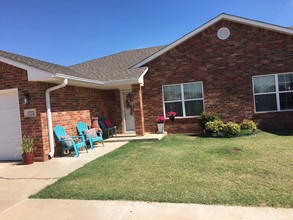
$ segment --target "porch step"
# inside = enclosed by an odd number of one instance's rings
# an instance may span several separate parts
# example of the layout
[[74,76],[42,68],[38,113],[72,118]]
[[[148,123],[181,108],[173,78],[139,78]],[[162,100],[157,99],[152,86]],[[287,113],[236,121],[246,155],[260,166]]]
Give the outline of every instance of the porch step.
[[134,134],[118,134],[115,136],[108,139],[105,139],[104,142],[120,142],[137,141],[155,141],[160,140],[168,133],[161,134],[147,133],[143,136],[137,136]]

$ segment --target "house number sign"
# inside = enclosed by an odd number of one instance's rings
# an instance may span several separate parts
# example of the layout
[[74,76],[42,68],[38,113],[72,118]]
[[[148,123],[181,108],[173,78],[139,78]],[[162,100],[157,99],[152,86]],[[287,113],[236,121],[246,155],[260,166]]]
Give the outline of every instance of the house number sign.
[[24,112],[24,118],[33,118],[37,116],[36,113],[36,109],[25,109]]

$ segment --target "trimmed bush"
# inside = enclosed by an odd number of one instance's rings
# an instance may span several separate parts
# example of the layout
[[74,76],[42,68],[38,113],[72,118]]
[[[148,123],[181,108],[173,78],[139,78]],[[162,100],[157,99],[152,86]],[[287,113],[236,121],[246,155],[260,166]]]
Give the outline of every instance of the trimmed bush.
[[228,122],[228,123],[224,125],[223,130],[223,134],[226,136],[231,137],[239,135],[241,130],[240,127],[240,125],[236,123],[232,122]]
[[217,121],[213,121],[207,122],[205,126],[206,126],[206,133],[209,135],[219,135],[221,131],[222,132],[224,125],[224,123],[220,120],[215,120]]
[[206,130],[206,124],[207,122],[211,122],[215,121],[220,120],[220,116],[217,114],[213,112],[205,112],[201,113],[201,114],[199,118],[199,124],[202,129]]
[[244,119],[242,123],[240,125],[241,130],[247,130],[253,132],[255,132],[257,127],[256,128],[256,124],[251,120]]

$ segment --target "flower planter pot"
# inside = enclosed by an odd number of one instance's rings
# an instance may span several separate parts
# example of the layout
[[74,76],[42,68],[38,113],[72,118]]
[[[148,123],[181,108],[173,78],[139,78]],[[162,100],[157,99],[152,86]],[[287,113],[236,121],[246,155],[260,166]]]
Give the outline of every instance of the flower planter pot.
[[24,165],[33,164],[34,160],[34,153],[23,153],[22,155],[23,159],[23,163]]
[[157,124],[158,132],[158,133],[163,134],[164,132],[164,123],[159,123]]

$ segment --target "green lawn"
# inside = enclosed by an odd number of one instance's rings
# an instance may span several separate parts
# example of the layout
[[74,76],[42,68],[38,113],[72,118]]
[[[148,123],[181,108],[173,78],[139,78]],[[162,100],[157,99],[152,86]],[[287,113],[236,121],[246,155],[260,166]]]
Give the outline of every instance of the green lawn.
[[[37,198],[75,199],[94,200],[132,200],[183,203],[216,204],[229,205],[252,206],[293,207],[293,131],[276,134],[261,132],[254,135],[234,138],[208,138],[180,135],[169,135],[160,141],[152,142],[132,142],[88,164],[53,184],[32,197]],[[233,148],[242,149],[238,152],[233,152]]]

